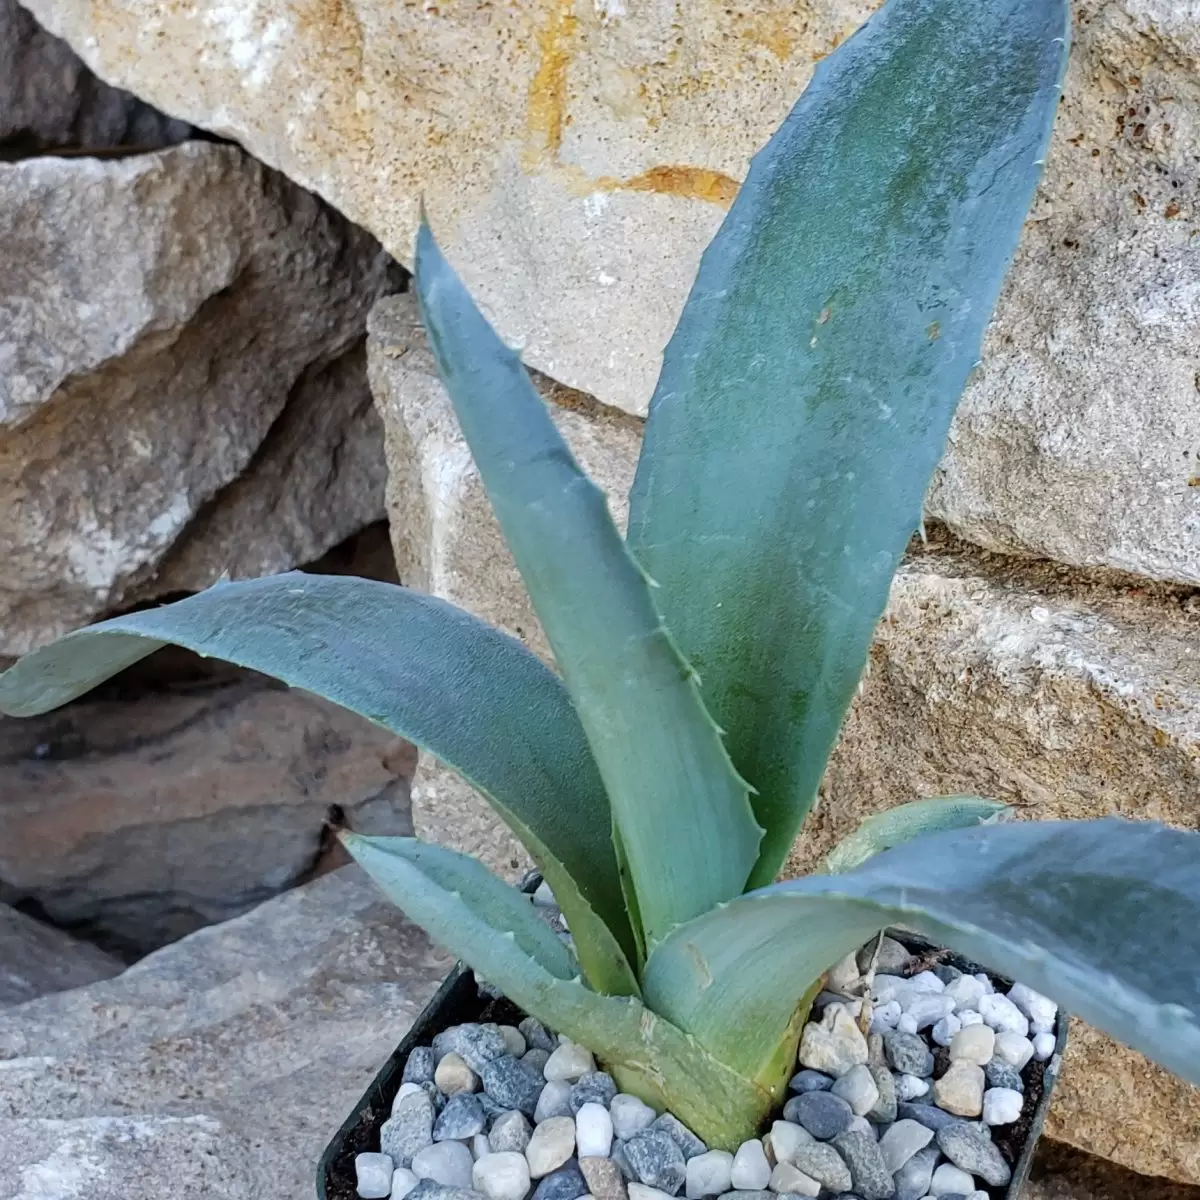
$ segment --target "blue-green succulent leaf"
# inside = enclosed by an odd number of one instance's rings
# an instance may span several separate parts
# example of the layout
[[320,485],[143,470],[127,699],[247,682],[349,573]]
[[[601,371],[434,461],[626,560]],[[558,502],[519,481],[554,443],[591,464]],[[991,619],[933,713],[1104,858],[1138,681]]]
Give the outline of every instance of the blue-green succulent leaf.
[[723,730],[736,767],[755,789],[754,812],[766,832],[751,887],[773,880],[812,801],[861,671],[900,556],[920,521],[922,500],[1035,192],[1060,92],[1068,26],[1068,0],[892,0],[821,64],[791,114],[754,162],[734,204],[708,250],[664,360],[631,499],[629,545],[659,587],[654,596],[668,628],[701,678],[704,701]]
[[638,990],[620,940],[631,958],[635,952],[610,835],[611,819],[604,789],[571,701],[558,678],[516,640],[439,599],[383,582],[298,573],[220,585],[176,603],[115,618],[75,632],[29,654],[0,677],[0,712],[23,716],[45,712],[74,699],[167,643],[250,668],[327,698],[416,743],[460,773],[490,800],[541,866],[576,934],[581,962],[592,984],[620,994]]
[[676,931],[651,954],[642,983],[646,1002],[740,1073],[752,1072],[782,1035],[799,998],[821,973],[880,929],[900,924],[1032,988],[1196,1085],[1200,1079],[1200,835],[1146,822],[1107,819],[1082,822],[1010,822],[931,834],[877,855],[848,874],[812,876],[757,890]]
[[690,670],[673,645],[654,606],[649,585],[613,523],[603,492],[580,469],[517,357],[494,333],[422,224],[418,237],[416,275],[421,309],[438,366],[498,520],[576,706],[609,797],[648,946],[674,926],[741,892],[756,858],[761,832],[754,819],[745,785],[734,770]]

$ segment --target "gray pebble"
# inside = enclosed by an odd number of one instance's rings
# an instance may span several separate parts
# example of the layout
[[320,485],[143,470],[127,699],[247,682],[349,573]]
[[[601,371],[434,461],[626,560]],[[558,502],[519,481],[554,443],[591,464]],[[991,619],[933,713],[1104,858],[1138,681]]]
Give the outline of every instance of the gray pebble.
[[543,1177],[534,1190],[532,1200],[577,1200],[588,1193],[587,1184],[575,1160],[572,1160]]
[[649,1128],[653,1130],[660,1130],[668,1134],[679,1148],[686,1161],[707,1151],[707,1147],[702,1140],[672,1114],[664,1113],[652,1122]]
[[551,1052],[543,1048],[536,1047],[526,1051],[526,1053],[521,1057],[521,1061],[533,1068],[540,1073],[543,1072],[546,1062],[549,1060]]
[[[901,975],[914,956],[900,943],[891,937],[884,936],[878,955],[875,959],[876,974],[888,974]],[[876,939],[872,938],[858,953],[856,960],[859,970],[865,973],[869,968],[875,949]]]
[[933,972],[944,984],[949,985],[959,978],[965,973],[949,964],[941,964],[933,968]]
[[670,1135],[663,1130],[647,1129],[636,1134],[624,1143],[624,1153],[638,1180],[642,1183],[659,1189],[674,1196],[683,1184],[686,1176],[686,1166],[682,1151]]
[[422,1092],[414,1092],[404,1097],[397,1105],[392,1116],[380,1128],[381,1150],[391,1156],[397,1166],[410,1167],[413,1156],[433,1142],[434,1107],[428,1096]]
[[925,1104],[910,1102],[899,1102],[898,1107],[898,1118],[903,1119],[911,1119],[917,1121],[935,1132],[960,1119],[932,1104]]
[[936,1145],[928,1145],[914,1154],[895,1174],[896,1194],[895,1200],[920,1200],[927,1195],[934,1170],[940,1158],[940,1151]]
[[806,1068],[800,1071],[792,1077],[789,1083],[789,1090],[796,1093],[804,1093],[812,1091],[828,1091],[834,1082],[833,1078],[821,1072]]
[[848,1165],[851,1173],[854,1190],[866,1200],[889,1200],[895,1194],[895,1184],[892,1176],[888,1171],[878,1144],[872,1135],[854,1131],[840,1134],[833,1143]]
[[846,1101],[828,1092],[807,1092],[790,1099],[784,1107],[783,1119],[800,1125],[817,1139],[828,1140],[849,1129],[854,1116],[852,1109]]
[[833,1146],[816,1142],[798,1146],[790,1160],[799,1170],[819,1182],[825,1187],[834,1192],[844,1192],[852,1186],[852,1179],[850,1170],[842,1156]]
[[1019,1072],[1010,1064],[997,1057],[993,1057],[983,1068],[988,1089],[998,1087],[1007,1088],[1024,1093],[1024,1082]]
[[586,1103],[593,1102],[598,1103],[607,1109],[617,1093],[616,1084],[608,1073],[600,1071],[586,1073],[572,1086],[569,1099],[571,1115],[578,1115],[579,1109]]
[[937,1142],[943,1154],[956,1166],[972,1175],[980,1177],[992,1186],[998,1187],[1008,1184],[1011,1178],[1011,1169],[989,1136],[973,1123],[955,1119],[936,1133]]
[[538,1100],[546,1081],[533,1066],[511,1056],[504,1054],[485,1063],[480,1073],[485,1093],[506,1110],[517,1110],[533,1116]]
[[485,1092],[474,1093],[479,1101],[489,1125],[499,1117],[511,1110],[494,1099]]
[[439,1062],[446,1053],[457,1052],[475,1072],[480,1074],[487,1063],[508,1053],[508,1048],[498,1026],[473,1023],[468,1023],[451,1027],[435,1037],[432,1047]]
[[488,1135],[489,1150],[493,1153],[508,1152],[524,1153],[532,1134],[532,1128],[525,1115],[517,1111],[508,1111],[496,1117]]
[[525,1038],[527,1045],[532,1049],[541,1049],[552,1053],[558,1046],[558,1038],[533,1017],[527,1017],[518,1024],[519,1031]]
[[768,1190],[754,1190],[736,1189],[721,1194],[719,1200],[780,1200],[780,1196]]
[[421,1046],[412,1049],[404,1066],[401,1083],[432,1083],[436,1064],[433,1048],[429,1046]]
[[933,1074],[934,1066],[934,1057],[923,1039],[916,1035],[897,1031],[890,1031],[884,1035],[884,1043],[888,1061],[895,1070],[903,1074],[910,1074],[920,1078],[926,1078]]
[[486,1120],[482,1105],[477,1097],[470,1093],[458,1093],[448,1099],[442,1111],[438,1116],[433,1127],[432,1135],[435,1142],[450,1140],[464,1140],[484,1131]]
[[879,1094],[876,1102],[866,1113],[867,1118],[874,1123],[882,1125],[896,1121],[898,1102],[894,1077],[885,1065],[868,1061],[867,1067],[876,1085]]
[[406,1200],[486,1200],[483,1194],[472,1189],[461,1188],[439,1184],[431,1179],[423,1179],[406,1195]]
[[639,1180],[625,1151],[625,1142],[619,1139],[614,1141],[610,1156],[611,1160],[616,1164],[622,1175],[627,1182],[634,1182]]

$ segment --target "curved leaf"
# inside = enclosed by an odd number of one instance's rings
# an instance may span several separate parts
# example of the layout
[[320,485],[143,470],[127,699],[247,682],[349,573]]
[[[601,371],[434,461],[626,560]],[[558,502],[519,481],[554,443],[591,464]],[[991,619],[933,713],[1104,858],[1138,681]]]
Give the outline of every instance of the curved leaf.
[[518,948],[552,976],[565,981],[579,978],[578,965],[566,945],[534,910],[531,896],[511,887],[470,856],[413,838],[365,836],[342,830],[338,839],[385,893],[414,921],[430,931],[446,921],[445,911],[450,899],[467,908],[474,918],[502,937],[510,937]]
[[268,674],[342,705],[430,751],[483,792],[540,864],[578,938],[580,958],[590,980],[613,991],[637,990],[604,925],[634,954],[610,832],[611,818],[603,786],[567,693],[553,673],[516,641],[441,600],[394,585],[350,577],[292,574],[217,586],[177,603],[115,618],[72,633],[26,656],[0,677],[0,712],[23,716],[46,712],[78,696],[166,644],[174,644]]
[[848,871],[860,865],[874,855],[920,836],[949,829],[968,827],[987,822],[998,822],[1012,811],[1003,803],[974,796],[962,795],[925,798],[901,804],[864,820],[855,831],[839,842],[826,859],[825,869],[834,873]]
[[611,519],[604,495],[578,466],[516,355],[499,340],[439,251],[424,223],[417,238],[416,275],[421,309],[438,366],[501,527],[574,700],[606,788],[629,867],[648,945],[676,925],[741,892],[756,858],[761,832],[754,820],[744,782],[738,779],[689,669],[673,645],[651,599],[650,588]]
[[[1051,997],[1071,1011],[1195,1084],[1200,1078],[1200,836],[1151,823],[1108,819],[1088,822],[1019,822],[932,834],[883,853],[847,874],[812,876],[755,891],[676,931],[652,954],[643,979],[645,1002],[692,1034],[719,1058],[740,1072],[761,1059],[780,1035],[797,998],[820,972],[888,924],[898,923]],[[744,1018],[747,1009],[758,1014],[761,1024]]]
[[692,1039],[632,997],[613,997],[590,991],[576,981],[559,978],[523,949],[514,935],[505,933],[503,920],[492,915],[480,898],[503,886],[493,877],[470,897],[453,887],[449,878],[438,879],[379,849],[376,840],[342,833],[342,840],[383,891],[436,940],[461,958],[518,1005],[559,1032],[589,1047],[616,1076],[621,1086],[660,1108],[669,1108],[709,1143],[735,1149],[743,1139],[753,1136],[772,1103],[770,1094],[725,1068]]
[[814,797],[846,707],[854,692],[899,558],[919,522],[923,497],[1033,196],[1059,96],[1068,21],[1068,0],[891,0],[821,65],[789,117],[754,162],[734,204],[709,249],[664,359],[631,498],[629,545],[660,589],[654,595],[666,624],[702,680],[704,700],[725,734],[734,764],[756,789],[755,814],[767,831],[751,886],[772,881]]

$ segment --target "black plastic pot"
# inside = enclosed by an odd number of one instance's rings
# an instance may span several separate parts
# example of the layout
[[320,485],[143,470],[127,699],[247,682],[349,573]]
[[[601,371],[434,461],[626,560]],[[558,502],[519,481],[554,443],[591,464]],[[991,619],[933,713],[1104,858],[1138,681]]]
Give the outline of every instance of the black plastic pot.
[[[411,1050],[430,1043],[436,1034],[453,1025],[482,1019],[514,1024],[520,1013],[505,1000],[493,1001],[481,996],[472,972],[459,963],[436,993],[328,1145],[317,1168],[317,1193],[319,1200],[356,1200],[354,1158],[359,1152],[378,1149],[379,1129],[390,1113],[391,1104],[400,1086],[404,1065]],[[1013,1169],[1012,1182],[1004,1189],[990,1189],[994,1200],[1018,1200],[1027,1178],[1058,1074],[1067,1037],[1068,1016],[1060,1010],[1056,1032],[1057,1042],[1054,1055],[1026,1080],[1026,1106],[1020,1120],[1011,1128],[1021,1135],[1020,1146],[1007,1146]],[[939,963],[953,966],[969,974],[984,969],[954,954],[939,950],[923,939],[903,931],[887,931],[916,955],[936,955]],[[991,971],[987,973],[1005,988],[1012,983]],[[1006,1147],[1003,1137],[996,1139],[1003,1151]]]

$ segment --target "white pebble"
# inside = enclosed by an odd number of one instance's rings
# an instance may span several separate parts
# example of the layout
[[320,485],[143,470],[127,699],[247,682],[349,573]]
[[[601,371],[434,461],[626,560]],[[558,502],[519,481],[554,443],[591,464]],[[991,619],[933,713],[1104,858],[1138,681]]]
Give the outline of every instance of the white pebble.
[[386,1154],[369,1152],[356,1154],[355,1160],[357,1194],[365,1200],[384,1200],[390,1195],[394,1165],[390,1156]]
[[911,1016],[916,1022],[918,1030],[934,1025],[938,1021],[947,1016],[953,1011],[954,1005],[952,998],[943,995],[917,994],[911,998],[910,1002],[903,1005],[905,1014]]
[[487,1134],[483,1133],[479,1133],[473,1136],[471,1143],[471,1150],[473,1158],[477,1161],[484,1156],[492,1153]]
[[771,1167],[767,1159],[761,1142],[757,1139],[751,1139],[742,1143],[734,1156],[730,1176],[732,1188],[736,1190],[758,1191],[766,1189],[771,1176]]
[[403,1167],[397,1167],[393,1173],[389,1200],[403,1200],[420,1182],[412,1171]]
[[959,1194],[964,1195],[975,1192],[975,1181],[972,1175],[950,1163],[942,1163],[934,1172],[929,1187],[929,1195],[935,1196]]
[[505,1042],[507,1053],[512,1056],[519,1058],[526,1053],[527,1047],[526,1039],[516,1027],[509,1025],[501,1025],[497,1027]]
[[899,1019],[896,1027],[899,1032],[907,1033],[915,1035],[918,1031],[918,1027],[916,1019],[910,1013],[903,1013]]
[[1012,1066],[1018,1071],[1023,1070],[1035,1053],[1033,1043],[1026,1037],[1010,1032],[1001,1032],[996,1035],[994,1055],[998,1058]]
[[472,1184],[475,1190],[492,1200],[523,1200],[531,1185],[530,1169],[524,1155],[514,1151],[486,1154],[473,1165]]
[[423,1148],[414,1155],[411,1169],[418,1179],[430,1179],[447,1187],[471,1189],[472,1183],[472,1171],[474,1164],[470,1151],[463,1142],[448,1140]]
[[543,880],[535,890],[532,898],[535,906],[545,908],[557,908],[558,906],[552,891],[548,884]]
[[635,1182],[630,1182],[627,1186],[627,1193],[630,1200],[674,1200],[669,1194],[661,1190]]
[[1006,995],[994,994],[982,997],[978,1003],[978,1009],[987,1024],[998,1032],[1010,1032],[1025,1036],[1029,1031],[1028,1019]]
[[686,1161],[685,1193],[687,1200],[701,1200],[706,1196],[723,1194],[731,1189],[731,1172],[735,1156],[726,1151],[712,1150],[692,1157]]
[[448,1052],[439,1062],[435,1070],[434,1081],[439,1090],[448,1097],[461,1092],[477,1092],[481,1084],[479,1078],[460,1055],[455,1052]]
[[656,1117],[655,1111],[638,1097],[624,1093],[618,1093],[613,1099],[609,1107],[614,1134],[618,1139],[625,1140],[649,1126]]
[[1054,1034],[1050,1032],[1037,1033],[1033,1039],[1034,1057],[1039,1063],[1048,1060],[1055,1051],[1057,1040]]
[[402,1083],[393,1101],[391,1109],[391,1115],[396,1116],[401,1101],[408,1095],[418,1093],[425,1093],[425,1089],[420,1084],[413,1082]]
[[974,1009],[980,998],[985,994],[983,985],[978,978],[968,975],[962,975],[946,986],[945,994],[954,999],[956,1006],[956,1011],[960,1009]]
[[820,1196],[821,1184],[792,1164],[784,1162],[777,1165],[770,1175],[769,1184],[770,1190],[781,1195],[789,1195],[814,1198]]
[[934,972],[926,970],[909,977],[907,981],[913,990],[924,993],[937,994],[944,992],[946,985]]
[[942,1046],[949,1046],[953,1038],[961,1030],[961,1022],[953,1013],[942,1018],[933,1025],[931,1036],[934,1042]]
[[576,1082],[584,1075],[596,1071],[596,1066],[594,1058],[590,1051],[583,1047],[570,1042],[564,1042],[552,1053],[543,1070],[544,1077],[549,1082],[567,1081]]
[[1016,1121],[1020,1116],[1023,1105],[1023,1095],[1014,1089],[999,1087],[986,1090],[983,1101],[982,1120],[987,1125],[1007,1125]]
[[611,1150],[613,1135],[613,1123],[609,1112],[602,1104],[592,1101],[582,1105],[575,1116],[577,1153],[581,1157],[608,1157]]
[[532,1179],[539,1179],[565,1164],[575,1150],[575,1121],[569,1117],[553,1117],[537,1125],[526,1149],[525,1154]]
[[976,973],[973,977],[983,986],[983,994],[994,994],[995,988],[991,981],[990,977],[985,973]]
[[970,1193],[965,1197],[965,1200],[990,1200],[989,1194],[985,1191],[981,1190],[977,1190]]
[[969,1025],[960,1030],[950,1042],[950,1060],[973,1063],[979,1066],[986,1066],[991,1060],[995,1050],[996,1034],[992,1028],[984,1024]]
[[535,1107],[534,1120],[535,1124],[540,1124],[551,1117],[564,1115],[569,1109],[571,1084],[565,1081],[554,1081],[545,1085],[540,1094]]
[[875,1006],[873,1010],[869,1030],[873,1033],[882,1033],[894,1029],[902,1014],[901,1004],[895,1000],[890,1000],[884,1004]]
[[966,1027],[983,1024],[985,1023],[981,1014],[977,1011],[973,1009],[959,1009],[955,1014],[960,1022],[961,1027]]
[[1059,1007],[1055,1002],[1022,984],[1017,983],[1008,991],[1008,998],[1029,1018],[1031,1030],[1036,1033],[1050,1032],[1054,1027]]
[[773,1124],[766,1139],[770,1145],[770,1152],[776,1163],[793,1161],[795,1154],[800,1147],[811,1143],[815,1140],[809,1132],[798,1124],[777,1119]]
[[847,1132],[859,1132],[869,1134],[873,1139],[877,1138],[877,1131],[867,1118],[863,1116],[853,1115]]
[[879,1100],[879,1089],[869,1069],[864,1065],[856,1065],[843,1075],[832,1085],[831,1092],[848,1103],[855,1115],[865,1116]]
[[896,1077],[895,1081],[897,1100],[910,1101],[927,1094],[931,1086],[929,1081],[910,1074],[901,1074]]

